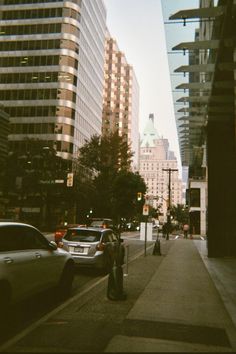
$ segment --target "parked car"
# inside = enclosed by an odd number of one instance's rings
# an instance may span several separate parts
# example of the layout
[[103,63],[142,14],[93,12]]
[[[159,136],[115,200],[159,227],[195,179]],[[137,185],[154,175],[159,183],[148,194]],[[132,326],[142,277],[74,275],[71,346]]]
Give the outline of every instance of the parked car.
[[[114,262],[115,257],[121,244],[123,240],[118,238],[112,229],[106,229],[102,228],[90,227],[84,228],[79,227],[75,228],[68,229],[65,235],[62,240],[62,247],[71,254],[76,264],[87,266],[92,266],[101,269],[106,273],[110,270]],[[122,243],[122,256],[124,259],[124,247]]]
[[113,229],[113,223],[112,219],[106,218],[92,218],[91,221],[90,227],[104,228],[108,228]]
[[68,228],[76,227],[80,226],[84,226],[86,225],[74,224],[68,224],[64,225],[61,225],[57,226],[57,227],[54,234],[54,239],[57,244],[61,241],[66,232],[67,232]]
[[12,303],[17,303],[38,293],[56,286],[59,294],[63,297],[69,295],[72,286],[74,274],[74,261],[70,254],[63,249],[57,248],[55,241],[48,241],[39,230],[32,226],[27,224],[12,222],[0,222],[0,304],[1,310],[8,308]]
[[131,222],[126,223],[126,225],[125,230],[128,231],[139,231],[140,229],[140,223],[135,221]]

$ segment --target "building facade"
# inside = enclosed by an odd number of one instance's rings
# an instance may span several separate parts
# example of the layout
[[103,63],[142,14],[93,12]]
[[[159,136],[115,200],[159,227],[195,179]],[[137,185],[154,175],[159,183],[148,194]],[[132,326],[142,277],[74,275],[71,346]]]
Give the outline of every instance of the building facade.
[[107,134],[111,132],[118,131],[120,136],[123,136],[130,145],[131,149],[134,153],[132,166],[134,170],[138,170],[139,148],[139,88],[133,67],[127,63],[124,53],[119,50],[116,40],[111,37],[107,31],[105,58],[105,65],[104,69],[105,75],[104,91],[103,102],[102,133]]
[[4,166],[3,165],[6,159],[8,152],[8,136],[10,131],[9,118],[8,113],[7,115],[3,108],[4,107],[0,108],[0,166]]
[[[193,227],[197,226],[200,220],[200,229],[207,234],[208,257],[236,256],[236,240],[235,236],[236,222],[236,205],[235,201],[236,195],[236,141],[235,80],[236,76],[235,65],[236,60],[234,39],[236,26],[235,11],[235,0],[199,0],[199,8],[182,10],[170,16],[170,19],[179,21],[184,19],[185,24],[193,19],[199,18],[199,26],[198,35],[193,42],[183,42],[175,46],[172,50],[181,50],[195,56],[195,62],[190,60],[189,65],[185,65],[175,69],[175,72],[189,73],[190,81],[174,88],[187,90],[186,96],[182,98],[182,102],[189,102],[189,107],[184,111],[190,113],[185,117],[188,127],[188,132],[179,131],[179,138],[181,146],[182,163],[189,166],[189,189],[190,221]],[[205,232],[202,226],[205,221]]]
[[142,135],[140,145],[140,163],[139,174],[143,177],[147,187],[147,193],[150,204],[151,202],[154,208],[160,207],[159,209],[163,215],[163,221],[167,221],[167,211],[169,203],[168,199],[169,195],[169,175],[165,169],[174,169],[171,175],[171,198],[170,205],[183,204],[183,186],[177,168],[177,160],[173,152],[169,150],[169,143],[167,139],[160,137],[154,125],[154,115],[150,113],[148,121]]
[[77,156],[78,148],[93,135],[101,133],[102,119],[102,104],[104,69],[104,53],[106,21],[106,11],[102,0],[77,0],[61,1],[4,0],[0,6],[0,53],[0,103],[3,104],[10,118],[11,133],[9,137],[9,150],[27,152],[29,140],[56,149],[58,155],[66,159],[71,159]]

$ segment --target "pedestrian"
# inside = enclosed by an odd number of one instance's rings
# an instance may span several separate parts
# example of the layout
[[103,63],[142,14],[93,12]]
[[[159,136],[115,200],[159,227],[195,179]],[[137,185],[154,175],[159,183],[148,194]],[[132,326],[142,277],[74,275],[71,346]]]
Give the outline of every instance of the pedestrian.
[[184,236],[185,240],[186,239],[188,238],[189,226],[186,222],[183,226]]

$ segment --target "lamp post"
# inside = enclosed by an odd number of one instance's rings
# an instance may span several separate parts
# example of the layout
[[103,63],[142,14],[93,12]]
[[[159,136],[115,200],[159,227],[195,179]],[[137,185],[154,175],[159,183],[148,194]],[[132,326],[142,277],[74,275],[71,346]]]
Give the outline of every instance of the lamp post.
[[178,169],[174,169],[168,168],[170,169],[161,169],[164,171],[168,172],[169,176],[168,191],[168,198],[167,215],[167,233],[166,240],[169,240],[169,236],[171,225],[170,211],[171,209],[171,173],[175,171],[178,171]]

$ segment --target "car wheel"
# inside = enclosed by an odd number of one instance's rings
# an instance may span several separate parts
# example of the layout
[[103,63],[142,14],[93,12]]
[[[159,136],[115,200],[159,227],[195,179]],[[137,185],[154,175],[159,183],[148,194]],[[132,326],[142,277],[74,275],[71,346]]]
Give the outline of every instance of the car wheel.
[[72,288],[73,281],[75,272],[75,268],[74,263],[70,262],[66,264],[64,268],[59,282],[58,291],[58,295],[60,300],[63,300],[70,296]]

